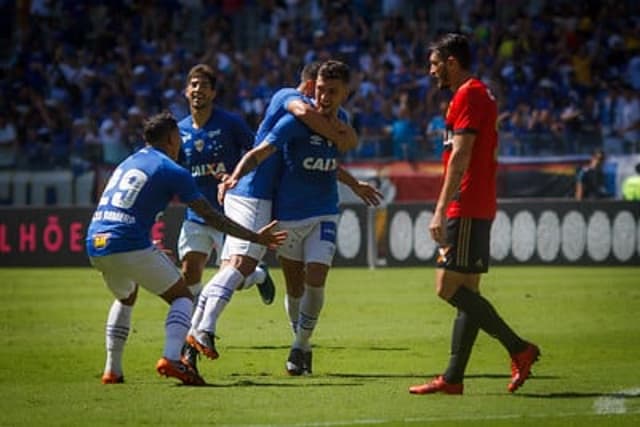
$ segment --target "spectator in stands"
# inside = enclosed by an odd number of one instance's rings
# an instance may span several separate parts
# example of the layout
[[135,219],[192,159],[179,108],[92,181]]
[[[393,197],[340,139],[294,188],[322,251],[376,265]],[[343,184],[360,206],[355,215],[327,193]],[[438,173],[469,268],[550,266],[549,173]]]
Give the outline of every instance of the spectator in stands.
[[102,147],[100,141],[98,128],[95,117],[87,112],[81,120],[84,121],[84,126],[82,126],[82,136],[84,147],[85,159],[89,161],[94,167],[102,163]]
[[588,165],[581,167],[578,171],[576,179],[575,196],[575,200],[600,199],[610,197],[605,185],[605,179],[603,171],[603,167],[605,160],[605,153],[601,150],[595,150]]
[[78,175],[92,168],[92,166],[86,140],[87,136],[87,119],[80,118],[73,120],[70,140],[70,165],[75,175]]
[[[628,63],[626,71],[626,75],[628,82],[632,87],[636,91],[640,91],[640,47],[636,47]],[[636,28],[640,28],[640,24],[636,24]]]
[[163,100],[164,108],[169,110],[179,120],[185,117],[189,114],[188,104],[185,102],[182,85],[183,83],[177,74],[175,77],[171,79],[170,88],[164,91],[163,96]]
[[128,149],[128,151],[136,151],[143,146],[140,143],[143,129],[144,119],[143,112],[136,106],[132,106],[127,111],[127,116],[123,130],[122,139],[125,145]]
[[48,123],[51,134],[51,153],[53,164],[55,168],[67,168],[69,165],[69,161],[71,141],[71,126],[69,122],[69,117],[64,107],[53,100],[51,104],[52,110],[50,116],[52,120]]
[[534,155],[534,139],[531,133],[531,123],[532,119],[531,112],[531,106],[524,100],[523,100],[517,104],[515,110],[511,113],[509,121],[509,128],[513,132],[516,155]]
[[615,123],[617,115],[617,109],[621,92],[619,82],[602,82],[597,98],[599,116],[598,121],[600,123],[601,137],[604,150],[610,154],[622,154],[623,150],[622,140],[615,130]]
[[385,132],[391,136],[393,159],[412,162],[417,160],[417,147],[418,129],[412,117],[411,109],[405,96],[400,102],[396,116],[391,125],[385,128]]
[[616,118],[614,124],[616,133],[623,140],[625,153],[636,153],[640,151],[640,96],[630,85],[626,84],[623,87],[622,95],[619,99],[616,112]]
[[17,161],[18,147],[18,142],[16,130],[13,122],[3,107],[0,107],[0,169],[15,167]]
[[358,108],[354,110],[354,126],[358,131],[360,142],[357,152],[358,156],[363,158],[382,157],[386,136],[383,130],[390,124],[381,111],[385,102],[372,92],[357,103]]
[[587,93],[583,99],[581,108],[582,112],[582,122],[579,136],[580,140],[577,152],[583,153],[592,152],[597,148],[601,148],[602,146],[601,129],[600,129],[598,104],[593,93]]
[[[464,9],[443,1],[433,2],[401,1],[227,2],[234,6],[202,6],[200,1],[158,2],[102,2],[86,5],[76,2],[36,2],[24,20],[15,20],[11,60],[0,84],[1,99],[12,99],[18,145],[27,145],[27,128],[33,126],[31,111],[37,108],[31,94],[68,106],[67,117],[57,135],[71,131],[73,120],[91,117],[98,125],[106,121],[115,109],[123,113],[134,104],[147,116],[167,106],[179,118],[187,113],[180,88],[190,64],[207,61],[221,70],[224,89],[217,97],[222,108],[243,112],[248,123],[257,123],[275,88],[291,85],[292,70],[311,60],[344,54],[355,70],[368,75],[353,86],[356,99],[374,92],[388,102],[400,91],[410,91],[412,111],[417,117],[430,117],[438,113],[439,101],[423,69],[417,77],[415,64],[423,60],[425,45],[436,33],[451,26],[470,25],[472,42],[477,47],[473,65],[482,81],[504,79],[501,97],[509,101],[501,113],[515,113],[521,101],[529,105],[532,118],[526,136],[519,125],[520,136],[534,140],[527,154],[572,154],[572,147],[564,153],[554,147],[554,124],[560,122],[561,109],[546,109],[547,99],[531,93],[540,81],[554,85],[553,96],[562,99],[574,90],[577,104],[582,106],[588,91],[602,80],[626,82],[636,89],[629,100],[617,101],[614,93],[609,97],[599,92],[597,102],[606,153],[617,153],[616,143],[624,140],[626,151],[638,151],[637,95],[640,79],[639,39],[640,17],[635,2],[595,2],[588,7],[576,6],[567,0],[528,2],[517,0],[501,3],[498,11],[492,2],[466,1]],[[53,140],[56,134],[38,111],[37,128],[48,128]],[[374,112],[386,112],[385,106],[374,106]],[[175,90],[163,94],[157,87]],[[286,62],[278,54],[287,51]],[[250,20],[255,26],[239,25]],[[406,82],[420,82],[412,87]]]
[[562,124],[564,144],[564,151],[570,153],[574,153],[578,152],[580,140],[581,127],[584,120],[582,109],[579,98],[577,93],[573,93],[570,97],[565,100],[561,111],[560,118]]
[[591,88],[593,84],[592,71],[592,64],[594,60],[596,52],[590,52],[586,44],[582,44],[571,57],[571,63],[575,76],[576,82],[584,88]]
[[124,138],[126,123],[122,118],[119,112],[116,110],[108,117],[103,120],[99,129],[99,135],[103,150],[103,162],[108,165],[113,166],[117,165],[129,155],[130,151],[126,144]]
[[53,163],[50,154],[50,136],[49,129],[45,127],[38,128],[36,127],[27,127],[24,143],[21,148],[21,158],[20,165],[22,169],[35,170],[49,169],[53,167]]
[[446,128],[445,118],[448,106],[448,101],[444,100],[439,103],[439,110],[429,121],[426,132],[427,143],[429,147],[429,157],[433,157],[437,159],[441,158],[444,146],[444,139]]
[[533,93],[530,128],[537,142],[537,146],[545,149],[554,150],[556,144],[555,132],[556,124],[554,118],[555,105],[554,92],[555,86],[551,80],[545,78],[540,81]]

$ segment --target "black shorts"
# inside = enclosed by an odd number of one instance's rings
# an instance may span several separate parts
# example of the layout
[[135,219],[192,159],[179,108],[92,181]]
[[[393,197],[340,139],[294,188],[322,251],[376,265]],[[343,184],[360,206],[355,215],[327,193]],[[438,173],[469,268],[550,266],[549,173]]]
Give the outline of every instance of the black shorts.
[[483,219],[467,218],[450,218],[447,222],[447,245],[439,248],[439,254],[437,258],[437,267],[463,273],[485,273],[488,271],[490,256],[490,236],[492,220]]

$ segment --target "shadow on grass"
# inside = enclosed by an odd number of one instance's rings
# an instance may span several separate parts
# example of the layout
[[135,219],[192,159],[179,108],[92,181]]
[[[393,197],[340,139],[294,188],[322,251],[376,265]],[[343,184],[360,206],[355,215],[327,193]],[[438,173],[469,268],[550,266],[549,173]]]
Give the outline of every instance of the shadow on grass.
[[[487,373],[483,374],[475,374],[465,375],[465,379],[473,378],[492,379],[509,379],[511,378],[510,374],[502,374]],[[528,380],[537,380],[541,379],[544,380],[555,379],[559,379],[559,376],[549,375],[534,375],[536,376],[531,375]]]
[[[353,350],[386,351],[408,351],[411,349],[408,347],[388,347],[380,346],[358,347],[332,346],[322,345],[314,345],[313,348],[315,350]],[[230,346],[226,347],[227,349],[260,350],[270,350],[289,349],[291,345],[287,344],[288,345],[266,345],[244,346]]]
[[[332,379],[351,379],[355,380],[400,379],[428,379],[433,378],[441,374],[395,373],[362,373],[342,372],[328,373],[301,377],[299,382],[293,377],[282,376],[282,380],[272,381],[266,380],[275,376],[271,373],[230,373],[228,377],[263,377],[265,381],[256,381],[249,379],[240,379],[230,382],[221,381],[217,383],[209,383],[201,387],[229,388],[234,387],[303,387],[332,386],[336,387],[345,386],[364,386],[367,381],[351,382],[341,382],[337,381],[325,382],[319,381],[323,378]],[[535,393],[516,393],[517,396],[532,398],[578,398],[582,397],[589,398],[597,397],[640,398],[640,389],[635,389],[627,392],[606,393],[590,392],[583,393],[577,392]],[[473,374],[465,376],[466,379],[510,379],[509,374],[482,373],[480,374]],[[530,380],[552,380],[560,378],[552,375],[537,375]],[[192,387],[181,384],[175,384],[179,386]]]
[[[440,375],[440,373],[436,374],[408,373],[329,373],[322,376],[330,377],[345,378],[421,378],[430,379]],[[484,374],[476,374],[466,375],[464,379],[510,379],[510,375],[506,374],[499,374],[488,373]],[[559,377],[553,376],[547,376],[542,375],[538,376],[535,376],[535,379],[541,379],[545,380],[552,379],[556,379]]]
[[361,383],[335,382],[319,382],[315,381],[293,382],[284,380],[281,382],[261,382],[249,380],[241,380],[233,382],[208,383],[201,386],[190,386],[182,384],[176,384],[177,387],[209,388],[223,388],[246,387],[266,387],[287,388],[291,387],[295,388],[304,387],[321,387],[325,386],[342,387],[362,386],[365,385]]
[[289,349],[291,345],[258,345],[254,346],[228,346],[224,347],[227,349],[240,350],[274,350]]
[[407,373],[408,374],[396,373],[328,373],[321,376],[332,378],[352,378],[369,379],[392,378],[414,378],[417,376],[415,374]]

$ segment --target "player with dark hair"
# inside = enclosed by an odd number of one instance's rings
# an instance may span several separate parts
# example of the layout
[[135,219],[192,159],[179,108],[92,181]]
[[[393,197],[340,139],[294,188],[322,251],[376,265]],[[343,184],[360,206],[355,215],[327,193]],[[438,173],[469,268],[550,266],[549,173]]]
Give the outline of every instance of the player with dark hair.
[[[216,286],[203,293],[198,301],[190,334],[187,339],[189,344],[210,359],[216,359],[219,355],[214,343],[218,319],[242,279],[264,256],[265,248],[245,240],[230,237],[226,239],[223,250],[223,259],[230,258],[230,263],[214,276]],[[314,93],[318,68],[318,63],[311,63],[304,67],[301,74],[301,81],[298,87],[281,89],[272,98],[257,133],[255,147],[260,146],[272,131],[277,122],[285,116],[307,126],[323,138],[334,143],[336,149],[343,152],[356,147],[357,137],[351,127],[340,121],[337,117],[321,113],[314,107],[310,98]],[[233,180],[233,185],[222,183],[219,199],[224,198],[225,213],[247,227],[257,227],[271,220],[273,199],[280,191],[283,159],[280,154],[269,157],[237,181]],[[367,184],[354,179],[347,171],[340,169],[338,173],[342,181],[368,203],[377,204],[377,191]],[[292,300],[288,291],[285,300],[285,306],[290,318],[297,315],[300,299]],[[305,191],[300,194],[308,199],[309,192]],[[227,188],[233,188],[225,198],[225,193]],[[289,292],[289,280],[286,288]]]
[[[242,155],[252,147],[254,135],[245,122],[238,116],[215,106],[216,88],[217,78],[212,68],[205,64],[196,64],[189,72],[186,79],[185,96],[189,102],[190,114],[178,123],[183,144],[179,162],[190,171],[201,191],[213,207],[222,213],[223,208],[217,199],[217,187],[220,177],[231,172]],[[224,239],[223,233],[209,226],[191,209],[187,209],[178,239],[178,253],[186,283],[196,299],[202,288],[202,275],[213,249],[219,258]],[[274,298],[275,288],[267,269],[259,265],[247,279],[241,288],[248,289],[256,283],[264,304],[271,304]]]
[[[293,376],[312,372],[312,354],[310,338],[317,324],[324,301],[326,279],[335,253],[338,211],[337,164],[338,149],[332,141],[322,137],[291,116],[283,116],[259,145],[245,154],[230,177],[221,185],[222,189],[234,187],[239,179],[278,153],[282,153],[282,169],[274,206],[274,218],[280,218],[291,230],[285,248],[277,253],[287,281],[288,293],[302,294],[294,340],[286,364],[287,371]],[[315,101],[318,112],[332,118],[337,118],[339,109],[348,96],[350,68],[342,62],[329,60],[320,67],[315,86]],[[300,289],[288,289],[295,286]]]
[[497,114],[496,100],[488,87],[470,73],[471,53],[467,38],[460,34],[451,33],[443,36],[430,46],[429,74],[437,80],[439,88],[450,88],[454,94],[450,102],[446,117],[446,137],[443,157],[444,179],[429,228],[431,236],[439,246],[436,274],[436,289],[438,296],[457,309],[457,316],[454,320],[449,365],[445,372],[427,383],[410,387],[411,394],[427,394],[441,392],[448,394],[462,394],[464,373],[479,329],[498,339],[511,356],[511,379],[507,389],[513,393],[526,381],[540,354],[539,348],[519,337],[498,314],[489,301],[479,294],[480,276],[488,271],[490,252],[490,230],[496,211],[497,134],[496,130]]
[[87,232],[86,249],[92,265],[101,272],[105,283],[116,298],[110,309],[106,326],[106,345],[107,355],[102,384],[123,383],[122,355],[130,329],[132,309],[135,303],[139,286],[159,296],[170,305],[165,324],[166,337],[163,355],[155,367],[160,374],[180,379],[186,385],[201,385],[205,382],[189,364],[181,361],[180,352],[188,330],[193,306],[192,296],[180,272],[168,256],[151,243],[150,231],[157,217],[175,196],[190,207],[209,225],[226,233],[273,248],[282,243],[287,232],[272,232],[275,221],[255,233],[238,224],[214,209],[200,192],[189,172],[175,162],[180,151],[181,141],[176,121],[170,113],[161,113],[150,118],[144,125],[145,147],[128,157],[116,168],[103,191]]

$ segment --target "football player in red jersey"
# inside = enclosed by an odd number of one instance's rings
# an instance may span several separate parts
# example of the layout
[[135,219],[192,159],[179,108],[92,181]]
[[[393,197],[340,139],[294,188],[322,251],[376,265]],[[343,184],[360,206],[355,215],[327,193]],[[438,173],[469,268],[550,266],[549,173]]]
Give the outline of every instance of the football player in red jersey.
[[510,392],[517,390],[529,376],[531,367],[541,354],[539,348],[519,337],[498,314],[489,301],[479,294],[480,274],[488,272],[491,224],[496,212],[496,180],[498,135],[496,131],[497,113],[496,100],[487,86],[472,75],[470,46],[466,36],[450,32],[430,45],[429,71],[441,89],[449,88],[453,93],[446,116],[446,133],[443,158],[444,166],[444,179],[429,229],[431,236],[439,245],[436,274],[436,288],[438,296],[457,308],[458,314],[454,321],[449,365],[445,372],[431,381],[410,388],[411,394],[427,394],[441,392],[449,394],[462,394],[464,372],[479,329],[498,339],[511,355],[511,380],[507,387]]

